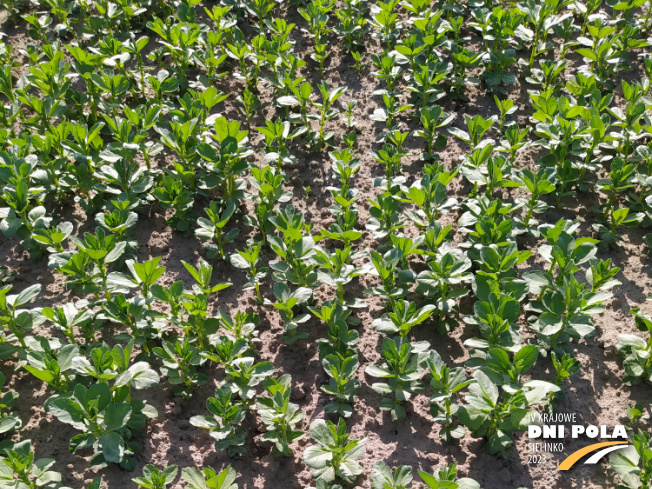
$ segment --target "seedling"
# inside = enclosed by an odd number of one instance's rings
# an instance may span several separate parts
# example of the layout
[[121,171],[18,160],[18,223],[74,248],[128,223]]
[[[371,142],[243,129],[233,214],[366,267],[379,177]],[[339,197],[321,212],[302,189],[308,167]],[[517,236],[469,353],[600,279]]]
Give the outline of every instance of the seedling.
[[230,255],[229,261],[234,266],[241,269],[248,269],[247,277],[248,281],[243,287],[243,290],[254,288],[256,292],[257,299],[259,303],[263,302],[262,296],[260,290],[260,285],[262,281],[268,274],[268,268],[258,268],[260,254],[263,243],[258,241],[258,243],[242,251],[238,251],[234,254]]
[[259,397],[256,403],[257,410],[267,429],[266,433],[262,436],[262,440],[274,443],[273,454],[278,455],[291,456],[292,452],[289,445],[295,441],[304,437],[304,431],[295,428],[304,415],[297,404],[290,403],[291,379],[290,375],[283,375],[277,380],[268,377],[264,382],[265,389],[269,397],[265,396]]
[[137,485],[146,489],[164,489],[176,479],[178,471],[178,465],[173,465],[169,466],[162,471],[153,465],[147,464],[143,469],[143,476],[132,479]]
[[376,378],[389,379],[385,382],[372,384],[372,389],[382,394],[393,394],[394,398],[386,397],[381,400],[381,410],[389,411],[393,420],[400,420],[405,418],[406,412],[402,404],[410,399],[413,394],[418,393],[424,390],[424,385],[421,379],[426,363],[428,342],[412,343],[405,339],[398,337],[393,340],[386,337],[383,341],[381,353],[386,362],[380,366],[370,365],[364,371],[369,375]]
[[361,385],[359,381],[353,378],[358,368],[359,364],[358,359],[354,356],[350,356],[343,359],[338,355],[331,354],[324,357],[322,364],[329,378],[329,385],[321,387],[322,391],[328,394],[336,397],[336,400],[326,405],[324,410],[328,413],[337,413],[342,416],[346,417],[350,417],[353,412],[352,405],[355,397],[359,392]]
[[295,315],[294,308],[295,306],[307,303],[312,296],[312,290],[305,287],[301,287],[291,292],[289,287],[283,283],[277,282],[273,289],[276,299],[276,303],[267,302],[280,311],[282,318],[284,322],[283,327],[285,331],[283,336],[287,344],[292,344],[299,339],[304,339],[310,335],[306,332],[298,331],[298,326],[309,320],[310,316],[306,314]]
[[351,484],[363,471],[362,466],[357,462],[364,454],[364,445],[367,439],[350,439],[350,434],[346,432],[345,420],[341,417],[337,425],[327,420],[317,419],[310,424],[309,437],[318,444],[306,448],[303,454],[303,460],[312,470],[314,477],[328,483],[339,479],[346,483]]
[[207,416],[201,415],[190,417],[190,423],[194,426],[210,430],[211,435],[215,440],[215,450],[227,450],[228,456],[243,455],[247,452],[244,447],[246,434],[245,426],[242,426],[247,410],[245,405],[233,398],[233,393],[229,385],[226,384],[216,389],[215,397],[209,397],[206,402],[207,408],[211,415]]

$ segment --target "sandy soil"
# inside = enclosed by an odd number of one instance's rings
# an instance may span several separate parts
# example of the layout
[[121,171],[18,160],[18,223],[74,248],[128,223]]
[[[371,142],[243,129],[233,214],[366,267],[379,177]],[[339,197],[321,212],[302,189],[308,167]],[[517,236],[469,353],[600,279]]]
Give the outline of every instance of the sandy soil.
[[[428,392],[416,396],[407,406],[407,419],[398,423],[379,410],[380,396],[369,387],[374,380],[364,376],[364,366],[380,361],[379,347],[383,336],[371,328],[371,322],[383,312],[378,301],[367,298],[368,309],[358,313],[361,320],[359,350],[361,366],[357,375],[363,386],[347,424],[355,437],[367,437],[364,475],[358,479],[357,486],[368,487],[373,464],[381,459],[393,467],[405,464],[430,472],[442,464],[457,461],[462,475],[475,478],[485,488],[598,488],[616,485],[606,465],[578,467],[567,474],[553,470],[566,455],[586,444],[586,440],[568,440],[565,451],[542,464],[529,464],[526,434],[516,437],[515,447],[502,458],[486,454],[483,441],[467,436],[457,444],[445,445],[438,440],[438,427],[430,417]],[[138,393],[157,408],[159,415],[140,439],[142,450],[133,474],[112,466],[99,472],[110,488],[135,487],[130,478],[140,474],[144,464],[223,467],[230,463],[237,472],[240,488],[303,488],[315,484],[301,454],[310,443],[308,436],[293,445],[293,458],[276,458],[260,438],[263,427],[252,415],[248,419],[247,457],[229,458],[225,452],[216,452],[207,431],[189,425],[190,417],[206,413],[205,403],[223,372],[211,368],[204,370],[210,379],[189,402],[173,396],[171,386],[163,381],[159,387]],[[614,348],[618,333],[637,333],[629,310],[635,306],[652,313],[645,299],[652,290],[651,262],[643,242],[644,229],[628,229],[624,246],[614,252],[598,254],[600,258],[610,257],[620,269],[618,286],[605,314],[596,319],[596,337],[576,344],[577,357],[582,363],[582,371],[565,386],[567,398],[558,405],[558,412],[577,413],[581,422],[612,424],[623,420],[627,403],[651,404],[652,392],[648,384],[630,388],[621,384],[622,364]],[[315,418],[334,418],[323,413],[329,398],[318,389],[327,379],[318,361],[316,339],[325,336],[325,326],[313,317],[302,328],[311,334],[308,339],[289,346],[283,342],[280,317],[274,309],[256,305],[251,292],[243,292],[244,272],[214,259],[214,280],[233,282],[234,286],[220,293],[214,308],[256,311],[260,316],[260,359],[272,361],[279,373],[293,376],[293,399],[305,414],[302,426],[305,431]],[[23,371],[15,372],[9,360],[1,368],[21,397],[17,410],[25,426],[12,439],[33,439],[38,457],[56,458],[54,469],[62,472],[64,484],[79,488],[98,475],[87,468],[89,456],[69,455],[67,444],[76,431],[56,420],[41,407],[48,394],[41,383]],[[361,80],[350,66],[354,61],[334,43],[326,77],[331,86],[348,86],[344,100],[355,99],[359,133],[357,149],[364,165],[354,182],[360,193],[358,200],[360,228],[369,218],[367,199],[375,198],[372,178],[383,175],[385,169],[368,155],[383,125],[369,120],[369,116],[383,101],[372,93],[382,85],[367,72]],[[147,215],[139,216],[136,236],[140,244],[139,261],[162,255],[167,271],[158,283],[165,285],[181,279],[189,287],[193,281],[179,260],[193,262],[204,253],[198,240],[167,227],[164,210],[154,204]],[[333,183],[328,155],[309,152],[300,140],[291,146],[297,157],[298,167],[286,170],[294,204],[317,229],[333,221],[327,209],[331,199],[326,187]],[[48,271],[46,258],[31,261],[15,239],[0,238],[0,265],[7,265],[16,275],[13,288],[18,291],[39,281],[45,289],[33,305],[37,307],[68,302],[76,296],[65,288],[63,277]],[[428,341],[450,365],[463,365],[468,357],[462,341],[477,334],[471,327],[461,327],[444,337],[436,332],[432,322],[416,328],[415,339]],[[463,128],[463,115],[496,114],[493,99],[480,88],[468,87],[469,102],[442,100],[445,110],[457,115],[453,125]],[[591,234],[593,196],[583,196],[539,217],[542,222],[555,222],[561,217],[580,220],[582,236]],[[94,219],[79,208],[66,207],[57,211],[62,219],[73,221],[76,235],[95,228]],[[509,96],[518,103],[520,111],[511,119],[526,124],[527,84],[522,80],[509,88]],[[408,146],[415,156],[408,158],[404,173],[409,184],[419,177],[421,141],[411,137]],[[260,85],[262,108],[252,120],[253,128],[275,117],[271,90]],[[455,167],[465,149],[451,137],[440,155],[447,167]],[[230,118],[241,118],[233,101],[243,86],[225,81],[222,90],[235,93],[218,111]],[[11,44],[19,48],[26,45],[25,32],[5,22],[2,27]],[[375,281],[371,277],[363,277],[346,287],[346,297],[362,297],[362,290]],[[451,187],[451,194],[462,201],[471,189],[459,176]],[[263,137],[253,130],[249,133],[257,162],[262,159]],[[532,376],[552,378],[549,361],[539,361]],[[356,246],[366,251],[379,245],[367,231]],[[302,73],[315,85],[319,79],[312,61],[304,54],[308,66]],[[309,40],[296,28],[296,53],[305,53]],[[323,285],[316,293],[317,303],[335,296],[333,291]],[[518,164],[525,167],[536,162],[536,152],[520,155]],[[248,236],[245,229],[229,250],[241,249]],[[304,21],[295,11],[282,12],[300,27]],[[403,115],[404,126],[414,130],[418,121]],[[522,271],[538,265],[533,258],[521,266]],[[272,282],[268,280],[262,293],[270,298]],[[378,52],[376,41],[368,40],[369,52]],[[344,125],[339,121],[329,128],[342,133]],[[537,246],[533,240],[522,243],[529,248]],[[252,211],[250,206],[241,207],[242,214]],[[268,249],[263,260],[274,259]],[[312,188],[306,200],[303,187]],[[455,220],[459,213],[444,217]]]

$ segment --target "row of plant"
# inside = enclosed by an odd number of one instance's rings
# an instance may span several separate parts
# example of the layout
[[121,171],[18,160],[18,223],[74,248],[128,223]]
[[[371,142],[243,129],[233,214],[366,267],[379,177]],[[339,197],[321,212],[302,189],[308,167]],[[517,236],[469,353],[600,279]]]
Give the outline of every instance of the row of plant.
[[[56,460],[46,458],[36,459],[31,444],[31,440],[23,440],[4,452],[0,459],[0,481],[5,485],[9,486],[33,489],[37,487],[44,487],[48,489],[68,489],[61,485],[62,475],[51,469]],[[228,465],[224,470],[217,472],[212,467],[207,467],[200,470],[194,467],[186,467],[182,469],[181,477],[186,483],[186,487],[193,489],[204,489],[208,487],[215,489],[237,489],[238,485],[235,482],[237,473]],[[164,489],[176,479],[178,474],[178,465],[173,465],[161,470],[153,465],[149,464],[143,468],[143,476],[132,479],[138,486],[148,489]],[[86,489],[100,489],[103,477],[97,477],[88,485]]]
[[[34,459],[35,455],[31,447],[31,440],[24,440],[5,452],[5,456],[0,457],[0,481],[11,483],[17,475],[24,487],[39,487],[67,489],[60,485],[61,474],[50,469],[55,461],[51,459]],[[200,470],[194,467],[184,467],[181,472],[181,478],[189,489],[237,489],[237,473],[228,465],[226,468],[219,472],[210,467]],[[411,466],[399,466],[394,473],[383,461],[375,464],[371,480],[371,489],[392,489],[407,488],[413,479]],[[432,474],[418,470],[419,475],[429,488],[437,489],[444,484],[452,489],[475,489],[480,487],[474,479],[457,477],[457,463],[442,467]],[[142,476],[132,479],[137,485],[146,489],[164,489],[175,482],[178,476],[178,465],[171,465],[162,470],[148,463],[143,469]],[[102,477],[97,477],[86,488],[97,489],[101,487]],[[324,489],[323,479],[319,479],[316,489]],[[319,437],[320,428],[315,425],[315,437]],[[332,442],[334,448],[337,440],[324,440],[324,444]],[[341,472],[340,466],[334,465],[336,471]],[[343,460],[341,466],[345,467],[347,461]],[[321,436],[325,434],[322,427]]]
[[[246,417],[260,416],[274,455],[292,456],[292,444],[304,436],[300,406],[291,402],[291,376],[275,375],[272,363],[256,361],[258,313],[217,311],[217,293],[231,284],[212,284],[213,265],[182,263],[195,282],[189,290],[182,281],[158,283],[166,271],[159,257],[138,263],[135,228],[154,209],[163,209],[170,227],[200,239],[207,259],[244,270],[258,303],[278,309],[288,345],[311,337],[307,327],[320,328],[319,359],[329,382],[320,389],[331,398],[324,411],[340,421],[315,420],[308,431],[315,444],[302,453],[320,488],[353,483],[362,472],[363,440],[351,440],[344,420],[354,412],[364,379],[383,397],[378,408],[401,420],[412,396],[429,391],[431,414],[445,443],[470,435],[486,439],[490,454],[511,448],[514,432],[526,430],[532,409],[552,409],[563,396],[563,381],[582,368],[574,356],[577,343],[595,334],[594,316],[604,311],[620,269],[596,254],[624,242],[623,227],[650,223],[650,59],[643,55],[644,78],[616,83],[616,72],[630,67],[633,50],[647,47],[648,18],[635,14],[644,2],[627,2],[607,7],[550,0],[505,5],[389,1],[371,7],[349,0],[342,10],[323,0],[298,5],[304,29],[275,16],[275,1],[229,2],[201,12],[198,2],[113,4],[61,2],[48,4],[50,12],[23,15],[36,46],[23,49],[29,72],[15,81],[16,55],[6,43],[0,74],[2,140],[0,229],[7,237],[17,235],[33,259],[45,254],[52,273],[61,274],[80,299],[54,307],[24,309],[40,292],[39,284],[11,296],[9,285],[0,289],[1,355],[49,386],[45,410],[82,433],[69,440],[72,452],[92,448],[91,467],[115,463],[133,471],[139,447],[134,439],[157,414],[150,404],[131,397],[131,389],[147,389],[166,377],[177,395],[190,397],[216,367],[225,369],[204,416],[192,417],[191,425],[210,430],[217,450],[244,456],[247,439]],[[362,205],[356,182],[366,157],[358,140],[359,106],[348,88],[309,77],[313,65],[324,78],[336,39],[361,77],[366,59],[378,84],[371,120],[380,123],[371,153],[375,197]],[[306,149],[328,153],[332,173],[328,224],[317,230],[295,206],[285,171],[302,164]],[[445,335],[456,327],[469,328],[476,335],[463,343],[470,360],[450,367],[428,342],[410,341],[417,326],[429,325]],[[617,346],[625,356],[626,383],[649,378],[649,340],[624,335]],[[457,118],[443,110],[454,100],[466,100],[469,84],[481,84],[495,99],[494,115]],[[581,236],[580,224],[545,214],[578,194],[594,203],[594,237]],[[356,344],[369,325],[382,335],[381,362],[361,369]],[[378,466],[371,478],[372,487],[407,487],[412,469]],[[367,302],[351,292],[361,279],[373,284],[364,294],[381,300],[380,316],[361,329],[357,313]],[[58,211],[73,197],[97,228],[83,234]],[[176,466],[162,471],[148,466],[139,485],[164,488],[176,478]],[[224,89],[235,78],[243,121],[214,112],[231,107]],[[20,428],[21,422],[10,410],[17,398],[11,391],[5,396],[0,433]],[[454,466],[421,476],[429,487],[454,487]],[[525,111],[506,96],[516,83],[530,85]],[[456,167],[439,159],[447,143],[465,149]],[[532,366],[549,355],[554,377],[532,378]],[[424,139],[423,168],[414,172],[413,138]],[[204,474],[221,487],[232,487],[232,472]],[[362,215],[376,251],[364,252],[365,234],[358,222]],[[458,202],[450,188],[461,181],[469,195]],[[311,45],[310,59],[293,49],[298,39]],[[638,435],[644,475],[649,441]],[[51,326],[56,334],[29,336],[30,329]],[[262,126],[258,113],[265,104],[273,115]],[[318,302],[313,292],[324,285],[330,298]],[[238,236],[245,223],[250,229],[246,246]],[[635,323],[645,332],[650,321],[640,314]],[[17,21],[18,5],[5,3]],[[466,296],[473,303],[471,312],[461,306]],[[109,340],[108,325],[121,331]],[[463,479],[458,487],[478,487]]]
[[[58,41],[50,41],[43,31],[40,37],[42,53],[32,55],[30,73],[19,80],[19,87],[13,87],[11,49],[7,50],[3,93],[9,98],[12,116],[6,120],[6,139],[14,153],[5,164],[15,169],[3,179],[7,186],[3,231],[10,235],[16,232],[27,239],[34,230],[52,226],[39,203],[46,199],[59,200],[70,194],[86,196],[78,201],[96,211],[104,205],[113,210],[105,196],[125,193],[134,209],[156,198],[161,206],[176,210],[170,224],[184,231],[196,218],[193,204],[201,196],[220,197],[204,209],[207,217],[198,222],[198,235],[208,239],[232,213],[230,203],[243,198],[241,176],[247,169],[246,133],[235,123],[208,114],[227,97],[202,75],[198,76],[206,84],[192,88],[179,82],[186,73],[162,71],[147,78],[158,104],[141,104],[149,91],[137,83],[137,78],[145,79],[142,55],[131,61],[131,52],[115,37],[99,40],[96,54],[76,45],[66,51]],[[645,215],[629,213],[616,196],[638,184],[647,187],[649,149],[635,142],[647,134],[644,110],[650,82],[623,84],[623,94],[627,102],[625,109],[611,107],[613,84],[585,64],[566,84],[567,94],[561,93],[567,61],[550,62],[543,60],[539,72],[525,71],[527,81],[541,89],[530,91],[536,140],[532,141],[517,125],[506,123],[506,117],[517,109],[510,100],[496,100],[500,115],[498,150],[509,154],[509,159],[493,161],[492,175],[508,172],[518,153],[532,143],[549,151],[544,164],[556,169],[557,200],[585,184],[584,174],[616,159],[608,178],[594,183],[609,196],[600,206],[603,224],[599,229],[608,245],[619,225],[638,223]],[[434,104],[448,93],[440,88],[450,74],[436,47],[445,46],[457,54],[462,19],[452,23],[420,5],[406,9],[427,17],[425,26],[418,22],[404,39],[394,36],[382,55],[372,57],[377,70],[371,74],[388,85],[382,96],[385,107],[374,112],[371,119],[386,122],[385,146],[373,156],[385,165],[387,176],[400,173],[406,135],[393,120],[414,107],[422,128],[413,133],[427,140],[427,158],[433,158],[433,148],[446,144],[441,129],[453,121]],[[244,73],[255,68],[256,78],[247,81],[256,91],[260,72],[270,73],[265,79],[275,89],[277,106],[283,116],[257,129],[265,135],[266,162],[275,164],[277,172],[297,159],[288,149],[291,140],[316,141],[316,149],[335,144],[333,132],[325,131],[325,124],[340,112],[333,107],[345,88],[331,89],[325,82],[318,86],[322,100],[314,100],[312,84],[297,74],[306,64],[296,56],[276,62],[292,51],[292,24],[275,18],[259,26],[272,37],[259,42],[267,48],[283,46],[286,52],[269,55],[245,53],[239,59]],[[468,144],[472,153],[460,170],[474,185],[492,187],[499,182],[487,182],[487,159],[491,153],[474,153],[494,141],[481,139],[493,123],[478,116],[467,120],[468,131],[452,128],[449,132]],[[157,18],[146,26],[160,37],[165,47],[192,25],[193,42],[212,36],[224,43],[232,37],[245,39],[229,16],[229,7],[221,9],[217,31],[184,21],[169,26]],[[176,156],[175,170],[162,172],[150,168],[149,160],[167,147]],[[565,4],[551,4],[539,14],[544,25],[556,21]],[[623,16],[606,29],[618,33],[632,29],[637,20]],[[400,102],[394,84],[404,81],[413,95],[411,103]],[[71,89],[71,73],[85,81],[87,97]],[[29,140],[15,139],[14,128],[17,120],[31,131]],[[202,51],[188,48],[186,53],[206,63],[215,50]],[[186,70],[189,62],[170,50],[173,68]],[[627,62],[628,49],[620,49],[607,67]],[[34,236],[23,243],[36,254],[43,241]],[[344,104],[347,128],[353,127],[352,112],[355,102]],[[634,210],[646,210],[644,190],[634,202]],[[37,153],[39,157],[20,172],[23,157]],[[501,19],[502,7],[495,7],[490,19]],[[110,102],[99,119],[97,105],[106,102]],[[107,72],[103,67],[117,65],[119,74]],[[522,22],[537,16],[521,14],[515,17]],[[220,252],[221,235],[210,246]],[[455,43],[447,39],[449,31],[458,32]],[[148,165],[147,171],[135,163],[142,157]],[[247,120],[258,104],[248,103]],[[431,46],[429,32],[441,32]],[[347,145],[355,144],[355,135],[345,137]],[[333,8],[330,4],[322,7],[321,17]],[[241,100],[248,100],[253,93],[246,89]],[[192,9],[179,16],[179,21],[191,16]],[[550,27],[545,30],[535,38],[547,38]],[[114,141],[105,146],[100,134]],[[319,120],[319,131],[314,131],[312,120]],[[139,38],[141,52],[148,37]],[[388,4],[390,18],[397,4]],[[216,131],[207,141],[205,130]],[[153,131],[159,136],[158,141],[149,139]],[[86,164],[70,164],[70,158]],[[226,63],[227,53],[217,58]],[[89,101],[92,113],[84,112]],[[124,102],[134,107],[122,110]],[[255,67],[243,67],[252,60]],[[512,27],[519,35],[525,30]],[[266,208],[265,197],[258,195]],[[72,55],[73,63],[64,60]]]

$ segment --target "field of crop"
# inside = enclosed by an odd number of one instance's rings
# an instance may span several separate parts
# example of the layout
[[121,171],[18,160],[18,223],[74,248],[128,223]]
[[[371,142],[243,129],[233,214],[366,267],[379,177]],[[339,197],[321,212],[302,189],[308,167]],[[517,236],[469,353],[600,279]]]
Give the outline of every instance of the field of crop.
[[[652,487],[652,441],[649,434],[652,393],[652,244],[652,0],[523,1],[463,0],[221,0],[0,0],[0,489],[71,488],[287,488],[452,489]],[[563,451],[532,453],[527,433],[535,413],[574,413],[582,425],[626,426],[630,445],[593,464],[554,470],[573,451],[607,439],[565,437]]]

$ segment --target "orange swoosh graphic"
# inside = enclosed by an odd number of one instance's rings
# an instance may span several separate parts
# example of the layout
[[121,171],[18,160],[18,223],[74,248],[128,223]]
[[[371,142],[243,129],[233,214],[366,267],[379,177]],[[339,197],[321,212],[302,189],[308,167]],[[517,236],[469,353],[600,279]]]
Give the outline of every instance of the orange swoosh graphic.
[[558,466],[556,470],[567,470],[571,468],[577,461],[587,454],[601,448],[614,445],[627,444],[629,443],[626,441],[615,441],[613,442],[604,442],[593,444],[576,451],[570,455]]

